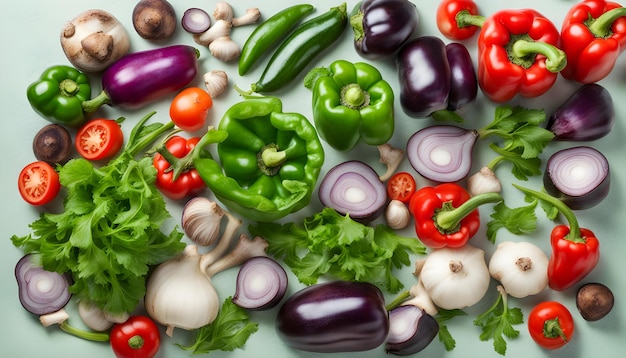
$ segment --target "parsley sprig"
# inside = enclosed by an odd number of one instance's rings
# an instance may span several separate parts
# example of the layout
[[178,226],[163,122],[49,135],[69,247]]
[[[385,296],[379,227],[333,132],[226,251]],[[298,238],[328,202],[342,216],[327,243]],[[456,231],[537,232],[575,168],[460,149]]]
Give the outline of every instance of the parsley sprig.
[[473,324],[482,328],[482,332],[479,337],[481,341],[485,341],[493,339],[494,350],[501,355],[505,355],[507,347],[507,343],[506,338],[514,339],[521,333],[512,326],[524,323],[523,314],[520,308],[510,308],[508,305],[507,293],[501,285],[497,287],[499,295],[494,304],[484,312],[476,317]]

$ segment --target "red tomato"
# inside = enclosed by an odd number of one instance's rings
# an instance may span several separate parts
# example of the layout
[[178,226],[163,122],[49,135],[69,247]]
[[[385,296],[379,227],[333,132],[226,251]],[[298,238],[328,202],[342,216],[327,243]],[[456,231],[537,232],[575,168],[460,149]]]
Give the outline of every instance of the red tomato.
[[[156,186],[164,195],[173,200],[177,200],[182,199],[190,195],[196,194],[202,191],[206,188],[206,184],[193,166],[183,170],[176,180],[174,180],[174,173],[171,169],[172,165],[162,154],[158,153],[154,156],[153,165],[157,170]],[[196,145],[201,138],[195,137],[187,139],[180,136],[172,136],[166,143],[165,148],[176,158],[184,158]]]
[[61,187],[58,174],[52,166],[46,162],[42,161],[36,161],[25,166],[21,171],[18,178],[18,190],[23,199],[30,204],[37,206],[47,204],[55,198],[59,192]]
[[136,315],[129,318],[126,322],[114,325],[111,330],[110,335],[110,344],[114,353],[117,358],[153,358],[157,353],[160,346],[160,334],[157,325],[148,317],[140,315]]
[[566,307],[559,302],[551,301],[547,301],[539,304],[534,307],[529,314],[528,319],[528,326],[529,332],[534,341],[541,347],[552,350],[562,347],[571,340],[574,332],[574,323],[572,315]]
[[477,26],[470,26],[459,28],[456,21],[456,17],[457,13],[464,10],[469,12],[472,15],[478,15],[478,10],[477,5],[471,0],[442,0],[439,5],[436,12],[436,23],[439,30],[445,37],[454,40],[464,40],[469,38],[474,35],[478,28]]
[[398,200],[405,203],[408,203],[412,195],[416,190],[416,182],[414,178],[410,173],[406,172],[398,172],[393,175],[387,182],[387,193],[388,197],[392,200]]
[[124,136],[121,128],[119,124],[116,120],[98,118],[89,121],[80,128],[77,133],[75,142],[76,148],[79,154],[86,159],[91,160],[102,160],[111,158],[119,152],[123,144]]
[[208,92],[198,87],[191,87],[185,89],[176,95],[172,101],[170,107],[170,118],[179,128],[185,131],[191,132],[199,130],[205,125],[209,109],[212,107],[212,99]]

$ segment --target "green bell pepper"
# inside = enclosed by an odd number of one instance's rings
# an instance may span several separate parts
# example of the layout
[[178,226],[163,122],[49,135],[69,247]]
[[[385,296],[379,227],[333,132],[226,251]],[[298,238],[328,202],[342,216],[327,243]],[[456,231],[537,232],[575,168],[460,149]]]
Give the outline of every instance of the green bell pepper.
[[50,67],[43,72],[38,80],[32,83],[27,89],[27,98],[32,108],[43,117],[55,123],[76,127],[84,123],[87,119],[88,114],[82,110],[82,102],[91,99],[91,89],[88,77],[83,73],[73,67],[62,65]]
[[380,145],[386,143],[394,133],[394,94],[392,88],[382,77],[381,73],[374,67],[366,63],[359,62],[353,63],[343,60],[334,61],[328,68],[318,68],[311,71],[305,79],[305,86],[311,89],[313,93],[313,114],[314,122],[320,137],[336,150],[347,151],[352,150],[361,138],[367,145]]
[[226,111],[221,120],[217,130],[227,132],[227,137],[216,145],[220,163],[212,158],[194,158],[194,166],[209,188],[226,207],[248,219],[263,222],[269,222],[277,220],[308,205],[324,161],[324,150],[316,131],[307,118],[298,113],[282,113],[282,101],[275,97],[247,96],[245,100],[235,104]]

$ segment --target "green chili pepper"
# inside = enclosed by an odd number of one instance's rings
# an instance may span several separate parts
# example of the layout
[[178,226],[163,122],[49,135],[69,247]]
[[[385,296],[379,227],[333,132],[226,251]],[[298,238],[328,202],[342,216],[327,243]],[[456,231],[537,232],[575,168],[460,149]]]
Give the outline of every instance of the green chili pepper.
[[227,133],[227,138],[216,145],[220,163],[212,158],[194,158],[194,166],[209,188],[222,203],[231,210],[251,220],[263,222],[275,221],[306,206],[309,202],[324,161],[324,151],[316,131],[307,118],[298,113],[282,113],[282,101],[274,97],[247,96],[245,100],[230,107],[221,119],[218,129]]
[[297,77],[297,76],[314,58],[338,39],[348,24],[347,18],[346,3],[342,3],[319,16],[305,22],[296,28],[281,44],[271,57],[259,80],[251,86],[251,92],[271,92],[282,88]]
[[353,149],[360,139],[370,145],[380,145],[386,143],[394,133],[394,94],[390,85],[383,79],[381,74],[375,67],[363,62],[353,63],[343,60],[334,61],[328,68],[317,68],[308,73],[305,79],[305,86],[313,91],[313,114],[315,125],[321,138],[334,148],[341,151],[347,151]]
[[86,121],[88,114],[82,110],[82,102],[90,99],[91,95],[91,89],[88,77],[83,73],[73,67],[61,65],[48,68],[41,75],[39,79],[27,87],[27,97],[29,102],[34,110],[43,117],[53,122],[64,125],[74,126],[78,126]]
[[243,45],[239,59],[238,67],[239,75],[243,76],[270,48],[273,45],[288,34],[291,29],[294,28],[299,21],[315,9],[313,5],[307,4],[301,4],[289,7],[277,13],[269,18],[258,26],[254,30]]

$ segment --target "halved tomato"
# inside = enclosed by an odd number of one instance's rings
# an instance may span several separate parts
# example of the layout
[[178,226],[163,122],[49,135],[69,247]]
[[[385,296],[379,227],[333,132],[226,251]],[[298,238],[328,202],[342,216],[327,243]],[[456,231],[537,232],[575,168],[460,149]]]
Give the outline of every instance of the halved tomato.
[[86,159],[91,160],[100,160],[112,158],[119,152],[123,144],[124,139],[123,132],[117,120],[98,118],[89,121],[80,128],[77,133],[75,142],[76,148],[79,154]]
[[58,174],[52,166],[46,162],[42,161],[36,161],[29,164],[22,169],[18,178],[18,190],[23,199],[30,204],[37,206],[47,204],[55,198],[59,192],[61,187]]
[[387,184],[387,194],[390,200],[398,200],[405,203],[408,203],[412,195],[416,190],[416,182],[414,178],[410,173],[406,172],[396,172],[392,177],[388,179]]

